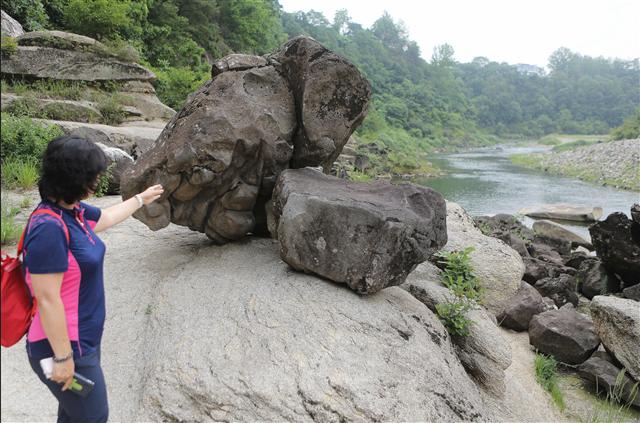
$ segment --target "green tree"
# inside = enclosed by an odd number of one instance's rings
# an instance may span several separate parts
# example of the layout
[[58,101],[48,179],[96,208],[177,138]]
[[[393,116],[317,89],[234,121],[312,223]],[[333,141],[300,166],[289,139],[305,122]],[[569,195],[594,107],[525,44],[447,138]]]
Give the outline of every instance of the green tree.
[[97,39],[114,38],[118,35],[122,35],[131,25],[130,13],[132,9],[132,5],[130,0],[69,0],[67,4],[63,7],[63,21],[67,28],[74,32],[92,37]]

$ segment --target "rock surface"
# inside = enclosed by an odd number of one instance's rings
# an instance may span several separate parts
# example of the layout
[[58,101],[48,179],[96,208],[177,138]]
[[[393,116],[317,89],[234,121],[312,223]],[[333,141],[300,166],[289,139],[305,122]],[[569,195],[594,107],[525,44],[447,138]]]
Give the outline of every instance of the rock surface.
[[562,274],[555,278],[549,277],[538,280],[535,284],[535,288],[542,296],[551,298],[558,307],[561,307],[568,303],[569,303],[577,307],[578,303],[577,288],[575,279],[573,276],[566,274]]
[[39,121],[49,124],[55,125],[61,128],[65,134],[77,136],[112,147],[119,148],[136,159],[149,150],[162,131],[164,126],[164,122],[159,122],[158,125],[151,125],[147,122],[139,122],[138,124],[146,126],[137,126],[132,121],[131,126],[114,126],[99,124],[90,124],[77,122],[36,119]]
[[556,223],[546,220],[541,220],[533,222],[532,228],[535,233],[551,238],[562,240],[570,243],[572,247],[582,246],[586,248],[592,248],[591,243],[582,237]]
[[[511,349],[508,341],[499,329],[494,320],[484,309],[479,308],[468,311],[466,317],[470,320],[469,333],[466,337],[452,336],[450,341],[454,344],[456,353],[467,373],[471,376],[488,392],[495,396],[502,397],[505,393],[505,371],[511,364]],[[453,301],[455,297],[449,290],[440,283],[440,270],[431,263],[426,262],[418,266],[415,271],[411,273],[401,288],[405,289],[437,315],[437,304]]]
[[628,371],[635,380],[640,382],[640,303],[632,300],[608,296],[596,296],[592,300],[590,308],[595,328],[605,347]]
[[640,138],[607,142],[603,142],[576,148],[562,152],[553,152],[530,156],[534,159],[532,167],[548,172],[581,179],[596,183],[634,191],[640,191],[640,179],[636,170],[640,167]]
[[152,206],[146,207],[135,215],[152,229],[157,230],[173,222],[204,233],[217,243],[224,243],[241,238],[250,232],[263,234],[267,232],[265,204],[269,199],[277,176],[286,168],[303,164],[327,165],[334,158],[365,115],[371,93],[369,84],[353,65],[327,50],[314,40],[300,37],[288,42],[277,52],[269,57],[269,64],[265,66],[262,60],[256,67],[219,73],[190,98],[182,109],[170,122],[152,148],[124,176],[121,190],[127,198],[153,183],[161,183],[166,190],[162,198]]
[[592,241],[598,256],[609,271],[619,276],[625,287],[631,286],[640,283],[640,243],[635,240],[632,235],[632,220],[627,217],[624,213],[617,212],[611,214],[604,220],[589,227],[589,231],[591,235]]
[[530,322],[529,333],[530,344],[541,352],[552,356],[561,362],[574,365],[586,361],[597,348],[600,343],[600,339],[596,333],[592,319],[577,312],[570,304],[558,310],[548,311],[534,316]]
[[132,157],[124,151],[118,148],[109,147],[101,143],[95,143],[100,147],[107,157],[109,162],[108,168],[109,176],[109,184],[107,194],[118,194],[120,189],[120,179],[122,174],[129,166],[133,165],[134,161]]
[[322,165],[325,173],[329,173],[332,164],[336,159],[356,127],[360,125],[366,115],[371,94],[370,84],[360,73],[354,65],[324,47],[313,39],[306,37],[297,37],[287,42],[276,52],[269,56],[269,60],[287,80],[295,98],[297,116],[300,118],[293,140],[294,149],[291,164],[293,168]]
[[622,400],[622,405],[630,404],[636,407],[640,408],[640,396],[633,392],[633,386],[635,383],[630,377],[625,374],[620,382],[619,375],[622,370],[609,361],[594,355],[578,367],[578,373],[587,383],[587,385],[594,393],[599,392],[606,396],[616,392]]
[[[514,359],[507,371],[505,398],[495,398],[470,385],[470,379],[462,369],[446,339],[439,347],[434,339],[445,332],[432,317],[422,319],[422,313],[430,313],[423,305],[392,287],[372,297],[360,297],[341,286],[321,281],[315,277],[288,271],[278,256],[276,241],[260,239],[218,247],[185,228],[172,225],[162,232],[151,233],[141,222],[130,219],[99,235],[107,245],[105,280],[108,308],[102,355],[113,422],[181,420],[190,421],[232,420],[313,421],[305,406],[312,411],[324,407],[355,416],[354,421],[373,420],[358,412],[348,413],[358,406],[364,413],[379,410],[383,421],[503,421],[524,422],[563,421],[563,417],[535,379],[532,352],[526,334],[500,330],[510,342]],[[57,405],[46,387],[38,382],[26,360],[24,348],[1,348],[1,420],[10,422],[55,421]],[[121,198],[112,196],[90,200],[91,204],[104,208],[119,203]],[[414,331],[407,341],[394,326],[403,332]],[[258,409],[265,419],[250,416]],[[301,413],[286,412],[288,404]],[[302,381],[300,394],[296,388],[296,380]],[[196,359],[194,367],[188,363],[191,357]]]
[[529,284],[523,281],[520,287],[513,297],[512,297],[502,313],[497,316],[497,321],[501,326],[518,331],[524,331],[528,330],[530,322],[534,315],[538,314],[545,311],[545,307],[542,297],[538,291]]
[[586,222],[592,222],[598,220],[602,215],[603,211],[601,207],[578,206],[569,204],[547,204],[542,206],[528,207],[522,209],[518,212],[530,217],[546,219],[551,219],[575,221]]
[[25,33],[20,23],[14,19],[3,10],[1,12],[1,32],[6,35],[15,38]]
[[452,202],[447,202],[447,227],[448,241],[444,251],[461,251],[470,246],[474,246],[474,251],[470,254],[471,262],[475,274],[485,290],[483,305],[495,316],[501,312],[518,289],[525,269],[524,264],[519,254],[503,242],[495,238],[484,235],[476,226],[473,220],[461,206]]
[[30,78],[47,78],[51,79],[95,82],[106,81],[124,81],[133,80],[150,81],[155,79],[155,74],[137,64],[125,62],[112,57],[108,57],[89,52],[68,50],[48,47],[28,46],[18,46],[17,52],[2,60],[2,75],[19,76]]
[[386,287],[401,284],[413,269],[443,247],[447,241],[446,208],[445,201],[439,193],[428,188],[410,184],[393,185],[387,182],[364,183],[352,182],[326,175],[311,169],[285,170],[280,174],[273,193],[273,208],[282,259],[295,269],[316,274],[340,283],[345,283],[352,289],[361,294],[372,294]]
[[625,298],[632,299],[640,302],[640,284],[637,284],[630,287],[623,289],[622,293]]
[[581,262],[576,275],[576,282],[579,290],[586,298],[591,299],[595,296],[608,292],[607,273],[600,260],[596,258],[590,258]]
[[[149,364],[149,376],[143,397],[145,413],[142,417],[148,420],[309,421],[389,420],[404,421],[444,420],[481,420],[491,418],[483,406],[479,392],[459,364],[442,325],[424,305],[399,288],[390,288],[375,296],[361,297],[337,285],[320,281],[311,276],[288,272],[278,259],[276,241],[260,240],[241,245],[203,249],[177,278],[160,292],[166,302],[155,312],[151,330],[172,341],[157,346],[154,361]],[[233,273],[224,275],[210,272],[212,262],[225,263]],[[192,342],[196,339],[210,339],[216,342]]]

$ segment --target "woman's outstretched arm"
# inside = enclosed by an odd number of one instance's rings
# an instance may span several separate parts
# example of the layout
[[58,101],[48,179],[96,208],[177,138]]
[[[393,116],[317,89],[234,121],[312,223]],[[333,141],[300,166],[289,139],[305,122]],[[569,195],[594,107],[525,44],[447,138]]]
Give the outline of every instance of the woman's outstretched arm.
[[[125,220],[141,207],[140,203],[136,197],[133,197],[119,204],[103,209],[102,209],[100,217],[94,229],[95,232],[101,232]],[[162,185],[158,184],[150,187],[142,193],[138,194],[141,198],[144,205],[147,205],[158,199],[164,191]]]

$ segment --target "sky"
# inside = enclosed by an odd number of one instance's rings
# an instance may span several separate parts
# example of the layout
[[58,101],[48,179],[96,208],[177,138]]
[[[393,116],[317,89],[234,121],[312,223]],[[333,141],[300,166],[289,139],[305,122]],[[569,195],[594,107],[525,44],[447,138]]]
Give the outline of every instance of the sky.
[[423,59],[430,60],[434,46],[446,43],[452,45],[455,51],[455,59],[460,62],[468,62],[480,55],[497,62],[524,63],[545,67],[553,51],[561,47],[566,47],[575,52],[585,55],[612,58],[631,59],[640,57],[640,0],[510,0],[355,0],[279,0],[285,12],[316,10],[322,12],[331,22],[337,9],[347,9],[352,20],[367,28],[386,11],[397,21],[402,21],[407,29],[410,38],[419,44]]

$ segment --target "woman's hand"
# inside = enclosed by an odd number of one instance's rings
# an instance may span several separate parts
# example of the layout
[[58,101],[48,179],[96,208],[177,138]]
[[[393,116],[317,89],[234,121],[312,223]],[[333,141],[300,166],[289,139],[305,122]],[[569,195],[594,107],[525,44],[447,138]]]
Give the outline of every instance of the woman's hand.
[[54,362],[53,367],[52,374],[50,379],[58,383],[63,384],[62,391],[64,391],[70,387],[73,381],[75,367],[73,357],[61,363]]
[[158,184],[148,188],[143,192],[139,194],[143,200],[143,204],[146,205],[150,204],[159,198],[163,194],[164,190],[162,185]]

